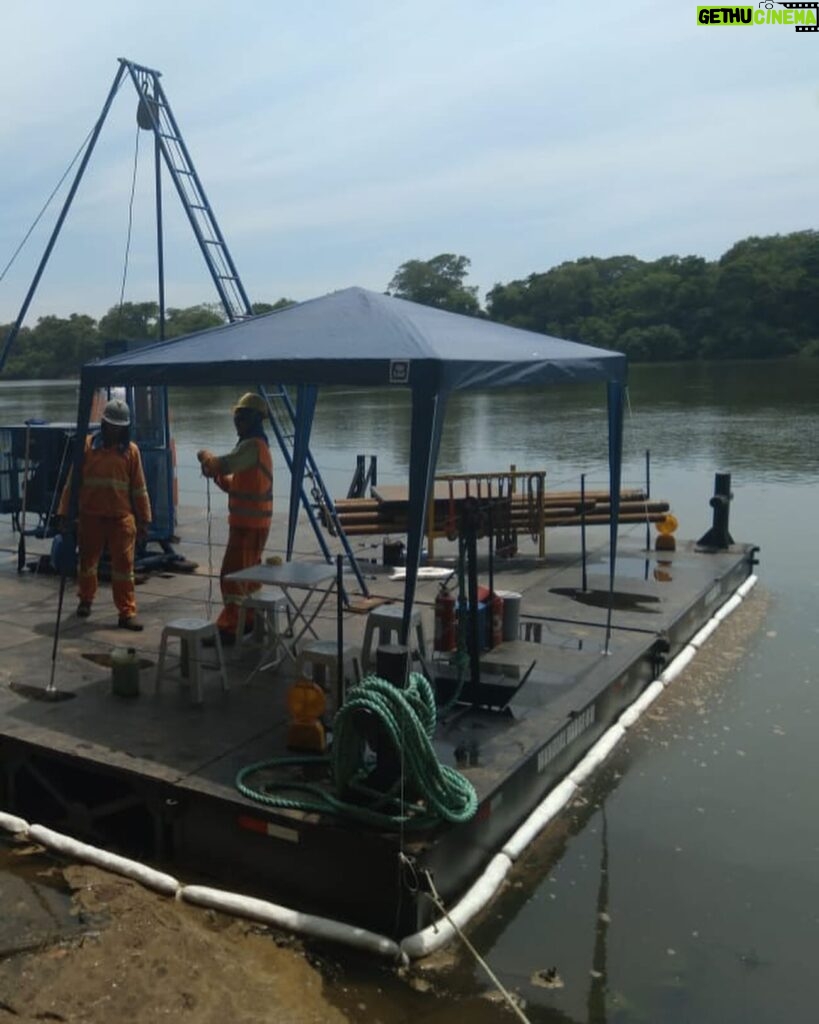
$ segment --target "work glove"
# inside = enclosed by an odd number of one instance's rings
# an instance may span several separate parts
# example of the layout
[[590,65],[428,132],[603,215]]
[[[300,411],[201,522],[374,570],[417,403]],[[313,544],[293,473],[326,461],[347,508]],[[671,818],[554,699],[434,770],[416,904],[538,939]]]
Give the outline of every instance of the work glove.
[[148,535],[148,525],[144,522],[138,522],[136,526],[136,537],[137,541],[140,545],[144,545],[146,543]]
[[216,474],[216,465],[217,457],[210,451],[206,449],[202,449],[197,452],[197,458],[200,462],[202,474],[206,477],[213,478]]

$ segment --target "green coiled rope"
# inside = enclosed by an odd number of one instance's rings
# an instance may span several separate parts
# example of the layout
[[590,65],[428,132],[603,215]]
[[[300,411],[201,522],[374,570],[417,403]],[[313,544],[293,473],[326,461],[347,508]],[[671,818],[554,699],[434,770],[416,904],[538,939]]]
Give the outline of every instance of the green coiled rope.
[[[430,684],[420,673],[411,674],[406,688],[399,688],[377,676],[369,676],[352,689],[335,717],[333,742],[330,755],[276,758],[246,766],[237,773],[236,786],[245,797],[269,806],[340,815],[382,828],[430,828],[442,821],[465,822],[475,815],[478,800],[473,786],[460,772],[439,762],[431,742],[437,719],[434,693]],[[390,742],[402,767],[401,775],[386,793],[367,785],[375,766],[368,762],[368,744],[360,728],[365,712],[376,719],[380,735]],[[250,786],[246,780],[259,772],[296,767],[329,773],[328,783],[295,779],[275,779],[258,786]],[[343,800],[342,795],[356,798]]]

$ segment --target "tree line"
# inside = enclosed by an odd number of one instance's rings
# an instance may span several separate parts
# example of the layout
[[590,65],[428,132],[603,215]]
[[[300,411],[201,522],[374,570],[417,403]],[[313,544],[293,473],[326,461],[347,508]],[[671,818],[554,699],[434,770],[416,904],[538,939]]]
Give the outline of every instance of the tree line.
[[494,287],[487,293],[485,310],[480,308],[476,290],[464,285],[470,264],[467,258],[444,253],[429,261],[411,260],[400,267],[387,288],[393,295],[596,346],[622,351],[634,362],[705,359],[774,358],[796,355],[819,356],[819,231],[807,230],[784,235],[750,237],[735,244],[715,262],[696,256],[665,256],[650,262],[626,255],[604,258],[586,257]]
[[[466,283],[471,261],[463,255],[444,253],[427,260],[412,259],[399,266],[387,287],[387,293],[435,307],[623,352],[634,362],[704,359],[773,358],[797,355],[819,356],[819,231],[807,230],[784,235],[748,238],[736,243],[718,260],[671,255],[647,262],[634,256],[586,257],[491,288],[481,307],[477,288]],[[67,318],[43,316],[34,327],[21,329],[3,371],[7,378],[45,379],[77,376],[82,363],[107,355],[119,341],[148,342],[159,338],[159,307],[155,302],[129,303],[113,307],[98,320],[76,312]],[[217,304],[204,304],[166,311],[163,335],[168,339],[225,323],[225,315]],[[292,303],[284,297],[275,303],[254,303],[253,313],[262,314]],[[0,337],[6,338],[10,325],[0,327]]]
[[[35,327],[21,329],[8,356],[2,376],[12,379],[55,379],[78,376],[82,364],[122,350],[122,342],[150,343],[160,339],[160,310],[157,302],[127,302],[109,309],[98,321],[88,315],[75,313],[66,318],[50,315],[39,318]],[[227,319],[220,304],[200,304],[189,307],[167,309],[162,334],[166,340],[225,324]],[[272,304],[260,302],[252,305],[253,314],[259,315],[292,304],[292,300],[283,298]],[[5,339],[12,325],[0,326],[0,339]]]

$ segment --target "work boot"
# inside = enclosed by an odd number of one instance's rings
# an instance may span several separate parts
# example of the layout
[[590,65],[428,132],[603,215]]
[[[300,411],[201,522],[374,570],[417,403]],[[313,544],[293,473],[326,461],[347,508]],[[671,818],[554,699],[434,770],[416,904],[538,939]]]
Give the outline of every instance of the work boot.
[[138,620],[136,616],[120,616],[118,622],[118,627],[121,628],[132,631],[142,631],[144,628],[143,624]]
[[86,601],[80,601],[77,607],[76,614],[78,618],[88,618],[91,613],[91,603]]

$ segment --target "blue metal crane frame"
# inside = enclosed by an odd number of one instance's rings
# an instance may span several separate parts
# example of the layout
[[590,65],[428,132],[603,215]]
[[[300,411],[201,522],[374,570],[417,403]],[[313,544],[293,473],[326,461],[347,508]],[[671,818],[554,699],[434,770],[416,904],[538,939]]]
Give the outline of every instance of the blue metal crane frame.
[[[250,318],[254,315],[251,304],[160,82],[161,72],[119,57],[119,67],[89,140],[65,201],[17,317],[0,350],[0,372],[19,332],[115,97],[126,75],[131,79],[139,97],[137,120],[139,127],[154,132],[154,156],[157,232],[157,252],[159,307],[159,340],[164,340],[165,296],[161,169],[163,160],[174,184],[229,322]],[[353,552],[335,514],[335,507],[312,456],[308,451],[304,477],[301,483],[301,502],[327,562],[333,559],[314,508],[303,482],[309,478],[316,501],[329,515],[363,594],[368,595],[368,589]],[[297,413],[284,385],[272,394],[260,384],[258,389],[267,402],[270,423],[285,461],[291,471],[293,467],[291,444],[295,431]],[[274,406],[279,399],[284,418],[292,432],[285,433],[275,414]],[[163,403],[167,410],[167,397],[163,388]]]

